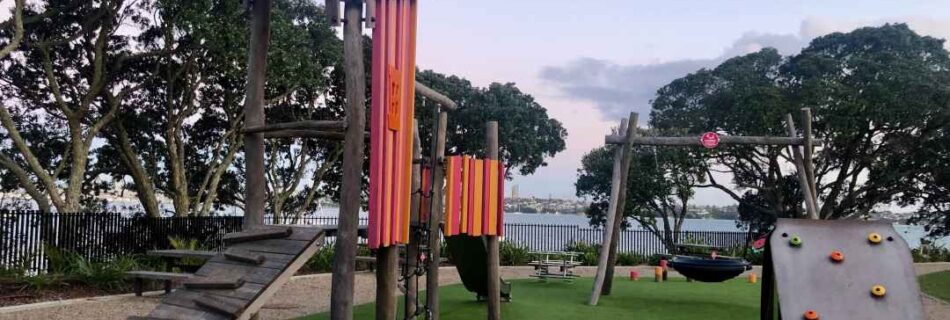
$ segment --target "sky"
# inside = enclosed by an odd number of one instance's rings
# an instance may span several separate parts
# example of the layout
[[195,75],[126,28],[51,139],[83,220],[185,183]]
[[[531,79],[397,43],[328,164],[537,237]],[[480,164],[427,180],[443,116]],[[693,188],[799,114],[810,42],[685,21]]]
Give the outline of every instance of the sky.
[[[806,0],[733,1],[625,0],[570,1],[565,0],[419,0],[417,63],[420,68],[461,76],[482,87],[495,82],[514,82],[547,109],[550,116],[562,122],[568,132],[566,150],[547,160],[548,165],[530,176],[516,176],[506,187],[518,185],[521,196],[575,198],[574,184],[582,155],[603,144],[603,136],[631,111],[640,113],[640,126],[645,126],[649,112],[649,102],[658,88],[677,78],[704,67],[713,67],[725,59],[773,46],[786,55],[796,53],[814,37],[834,32],[846,32],[862,26],[874,26],[889,22],[904,22],[920,34],[950,39],[950,1]],[[715,205],[734,204],[733,200],[718,190],[699,189],[693,203]],[[0,0],[0,20],[7,20],[13,0]],[[728,182],[728,175],[717,179]]]
[[[461,76],[482,87],[495,82],[514,82],[547,109],[550,116],[561,121],[567,130],[566,150],[547,160],[548,165],[530,176],[516,176],[507,186],[518,185],[520,196],[572,198],[580,160],[585,153],[603,144],[603,136],[631,111],[640,113],[640,126],[645,126],[649,111],[649,102],[656,90],[672,80],[704,67],[713,67],[728,58],[772,46],[785,55],[796,53],[815,37],[834,32],[846,32],[862,26],[874,26],[889,22],[904,22],[918,33],[950,39],[950,1],[772,1],[657,1],[604,0],[592,1],[545,0],[439,0],[419,2],[417,62],[420,68]],[[735,202],[718,190],[700,189],[693,203],[703,205],[727,205]]]

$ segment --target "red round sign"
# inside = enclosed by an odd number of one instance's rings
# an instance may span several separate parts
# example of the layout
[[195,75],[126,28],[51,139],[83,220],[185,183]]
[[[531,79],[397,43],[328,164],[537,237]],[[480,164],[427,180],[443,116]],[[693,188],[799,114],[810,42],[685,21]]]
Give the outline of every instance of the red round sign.
[[713,132],[707,132],[702,135],[701,140],[701,144],[706,148],[712,149],[713,148],[717,147],[719,143],[719,137],[717,133]]

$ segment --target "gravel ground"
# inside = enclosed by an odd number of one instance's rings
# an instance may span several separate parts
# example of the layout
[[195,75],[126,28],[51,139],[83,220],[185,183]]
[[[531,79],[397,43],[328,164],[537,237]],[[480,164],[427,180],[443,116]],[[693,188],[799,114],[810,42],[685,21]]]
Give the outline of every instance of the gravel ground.
[[[45,320],[124,319],[131,315],[146,315],[160,300],[162,296],[153,294],[145,297],[136,297],[128,295],[101,297],[0,308],[0,319],[41,319]],[[260,319],[287,319],[328,310],[330,297],[330,274],[320,274],[294,277],[275,296],[269,304],[265,305],[260,314]],[[374,273],[356,273],[355,303],[360,304],[373,302],[375,289]],[[923,297],[924,307],[929,320],[941,320],[950,319],[950,304],[927,297]],[[534,271],[531,267],[503,267],[501,271],[503,277],[511,279],[526,278]],[[443,267],[440,271],[440,284],[445,285],[459,283],[460,279],[454,267]],[[917,273],[921,274],[950,269],[950,263],[917,264]],[[645,279],[652,276],[652,267],[617,267],[616,276],[627,275],[632,270],[637,270]],[[579,267],[576,271],[581,276],[593,276],[596,267]],[[751,271],[761,275],[760,269],[755,269]],[[675,272],[671,272],[670,276],[678,276]],[[420,282],[420,286],[425,286],[424,282]]]

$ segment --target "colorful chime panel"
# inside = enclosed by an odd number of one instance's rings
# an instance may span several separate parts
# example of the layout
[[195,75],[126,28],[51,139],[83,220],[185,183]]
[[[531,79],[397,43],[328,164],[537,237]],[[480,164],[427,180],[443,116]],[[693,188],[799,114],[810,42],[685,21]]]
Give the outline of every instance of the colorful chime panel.
[[471,236],[492,235],[503,235],[504,195],[504,183],[505,171],[503,165],[497,160],[474,159],[468,156],[452,156],[446,158],[446,178],[444,214],[445,223],[443,232],[447,236],[466,234]]
[[408,242],[410,207],[414,104],[416,26],[416,0],[376,0],[376,22],[373,30],[370,143],[369,248],[377,248]]

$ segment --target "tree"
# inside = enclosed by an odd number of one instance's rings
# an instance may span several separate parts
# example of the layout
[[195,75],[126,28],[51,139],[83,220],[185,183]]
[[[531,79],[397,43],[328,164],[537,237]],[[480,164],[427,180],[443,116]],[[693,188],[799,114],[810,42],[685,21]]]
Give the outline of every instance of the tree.
[[[682,128],[691,133],[711,131],[737,135],[786,135],[781,117],[809,106],[815,115],[813,129],[815,136],[826,143],[816,153],[816,181],[822,219],[866,217],[887,203],[920,204],[939,198],[930,196],[943,182],[939,177],[949,158],[939,156],[939,144],[947,127],[945,117],[950,90],[946,86],[950,60],[941,40],[917,35],[904,24],[890,24],[879,27],[860,28],[849,33],[835,33],[817,38],[799,54],[785,59],[770,49],[731,59],[712,70],[702,70],[677,80],[659,90],[651,114],[651,125],[658,128]],[[720,149],[710,160],[706,170],[724,167],[734,173],[737,192],[709,177],[709,186],[721,189],[748,208],[767,215],[802,217],[800,202],[784,184],[792,174],[784,170],[790,158],[787,151],[774,147],[731,147]],[[930,211],[939,215],[940,210],[932,206]],[[746,190],[755,193],[747,197],[742,194]]]
[[[520,91],[513,83],[492,83],[486,88],[475,87],[467,80],[454,76],[446,76],[430,70],[417,72],[417,80],[442,93],[459,104],[460,108],[448,116],[446,147],[447,153],[477,155],[482,155],[485,148],[485,122],[492,121],[499,121],[499,157],[508,167],[509,172],[517,171],[523,175],[530,175],[538,168],[546,165],[545,158],[564,150],[567,133],[559,121],[549,118],[545,109],[535,101],[533,97]],[[422,97],[417,95],[417,114],[420,119],[420,132],[423,147],[430,145],[431,137],[432,105],[426,106]]]
[[[680,242],[678,235],[686,218],[690,200],[694,194],[693,188],[705,180],[703,165],[690,154],[691,150],[680,147],[651,147],[639,146],[634,148],[631,156],[633,157],[628,180],[624,182],[627,186],[623,216],[625,229],[628,219],[632,219],[663,242],[669,251],[675,252],[675,243]],[[590,224],[603,226],[606,220],[606,210],[608,206],[613,167],[613,157],[615,146],[606,146],[595,149],[584,156],[575,186],[577,196],[590,198],[593,202],[586,212],[590,220]]]
[[[240,162],[243,155],[243,104],[248,25],[244,7],[240,2],[217,0],[200,1],[157,1],[148,9],[157,13],[162,19],[142,33],[140,41],[167,53],[151,62],[156,71],[156,81],[135,98],[137,108],[129,108],[107,133],[110,145],[103,149],[103,158],[115,160],[104,163],[118,180],[129,175],[146,212],[157,217],[157,190],[170,198],[177,216],[204,216],[225,205],[239,206],[243,204],[243,179]],[[275,1],[272,22],[272,50],[268,56],[267,111],[270,123],[316,118],[337,119],[342,111],[336,98],[331,97],[332,72],[340,62],[340,42],[325,19],[321,8],[306,0]],[[268,141],[268,171],[269,209],[278,216],[292,196],[300,192],[301,180],[317,159],[332,153],[334,145],[290,139]],[[312,200],[316,195],[315,188],[307,198]],[[323,174],[308,176],[321,180]],[[298,157],[297,151],[306,151]],[[308,203],[299,206],[306,209]]]
[[93,203],[94,196],[104,185],[96,181],[99,175],[97,171],[89,171],[90,163],[96,160],[89,156],[99,133],[114,120],[129,96],[150,80],[147,76],[129,72],[135,65],[156,52],[134,48],[129,37],[118,32],[121,25],[138,26],[143,19],[136,5],[117,0],[95,2],[52,0],[41,4],[42,10],[27,7],[22,10],[23,34],[21,46],[2,59],[0,89],[6,102],[0,105],[0,122],[5,130],[0,138],[5,142],[0,149],[0,164],[13,175],[19,185],[35,202],[41,211],[76,212]]

